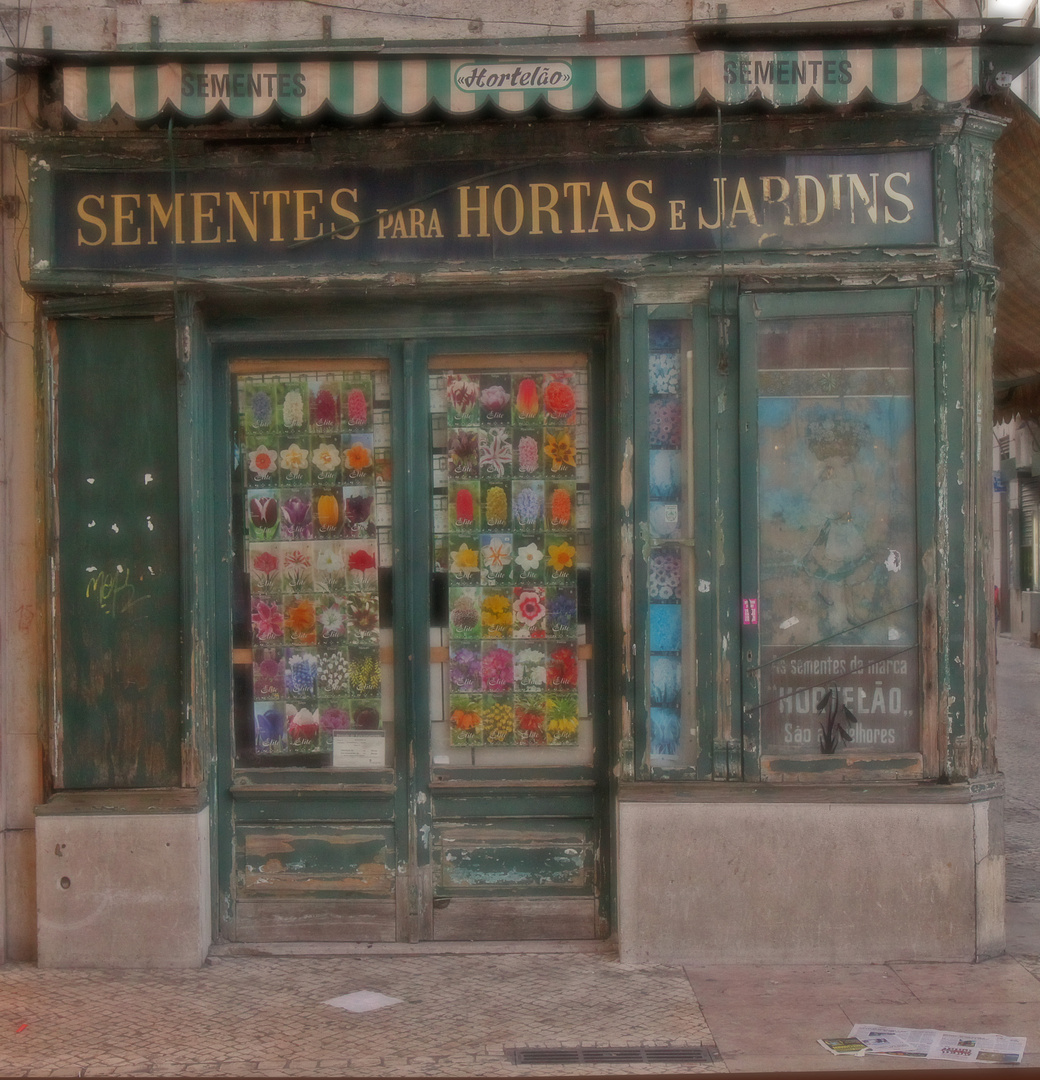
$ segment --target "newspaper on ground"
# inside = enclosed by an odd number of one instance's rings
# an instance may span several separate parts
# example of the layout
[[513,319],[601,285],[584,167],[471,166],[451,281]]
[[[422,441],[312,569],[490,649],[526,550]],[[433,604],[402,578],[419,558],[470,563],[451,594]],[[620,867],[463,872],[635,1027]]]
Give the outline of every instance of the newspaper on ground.
[[878,1053],[935,1060],[954,1060],[987,1064],[1020,1064],[1024,1056],[1026,1039],[995,1034],[972,1034],[933,1029],[915,1029],[864,1024],[856,1024],[847,1038],[859,1040],[866,1046],[868,1055]]

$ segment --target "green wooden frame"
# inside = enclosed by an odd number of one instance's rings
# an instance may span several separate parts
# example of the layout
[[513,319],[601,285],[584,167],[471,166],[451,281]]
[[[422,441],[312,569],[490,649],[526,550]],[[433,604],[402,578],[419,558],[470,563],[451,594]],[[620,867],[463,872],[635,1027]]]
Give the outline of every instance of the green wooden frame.
[[759,632],[756,625],[741,626],[742,716],[743,769],[746,780],[799,776],[809,779],[889,779],[934,776],[938,770],[935,744],[937,719],[929,690],[930,641],[935,641],[927,626],[928,599],[935,589],[935,557],[938,549],[936,490],[937,439],[940,446],[946,437],[942,425],[936,429],[935,379],[937,370],[933,329],[935,296],[931,288],[746,293],[740,297],[740,354],[741,376],[740,411],[740,459],[742,532],[740,589],[742,597],[759,597],[758,491],[758,438],[757,319],[773,317],[811,317],[859,314],[904,314],[912,317],[914,356],[913,362],[917,547],[918,613],[917,624],[920,655],[921,712],[920,753],[857,753],[855,761],[839,753],[815,758],[761,754],[759,715],[760,686],[756,671],[760,660]]
[[[438,352],[545,350],[546,346],[590,351],[590,442],[606,447],[608,422],[607,306],[545,299],[502,305],[488,298],[469,306],[470,325],[442,305],[352,305],[350,319],[335,319],[326,303],[315,316],[261,311],[248,304],[214,306],[214,311],[194,315],[190,367],[206,389],[193,397],[194,407],[210,414],[198,460],[211,463],[192,497],[193,506],[207,508],[195,522],[196,573],[214,578],[212,592],[193,601],[196,644],[207,643],[210,688],[198,707],[213,717],[211,793],[216,819],[217,913],[223,928],[230,916],[234,859],[232,809],[238,823],[264,822],[276,811],[284,821],[394,821],[398,869],[406,862],[416,869],[397,902],[406,905],[410,940],[428,937],[433,904],[429,876],[435,803],[431,791],[429,725],[395,723],[395,770],[350,774],[340,770],[234,769],[233,731],[228,721],[231,697],[230,658],[231,534],[217,523],[230,521],[230,434],[219,418],[230,416],[230,360],[234,357],[320,359],[335,356],[385,356],[390,362],[391,395],[401,421],[392,425],[394,564],[410,570],[394,578],[395,711],[399,717],[429,715],[429,664],[402,659],[428,655],[430,549],[428,361]],[[595,476],[592,512],[604,587],[593,589],[592,623],[601,642],[589,687],[590,710],[598,720],[592,766],[523,770],[535,780],[561,780],[559,788],[543,789],[538,814],[589,816],[600,823],[601,846],[600,916],[609,921],[613,900],[610,849],[608,761],[612,759],[609,700],[613,580],[609,548],[612,485],[608,466]],[[479,816],[492,811],[518,818],[531,811],[531,800],[521,791],[489,802],[486,794],[454,795],[442,802],[450,816]],[[458,770],[469,780],[492,780],[498,769]],[[597,781],[588,798],[567,787],[574,780]],[[297,788],[289,801],[274,788]],[[246,782],[229,796],[235,774]],[[344,798],[343,787],[353,787],[355,794]]]

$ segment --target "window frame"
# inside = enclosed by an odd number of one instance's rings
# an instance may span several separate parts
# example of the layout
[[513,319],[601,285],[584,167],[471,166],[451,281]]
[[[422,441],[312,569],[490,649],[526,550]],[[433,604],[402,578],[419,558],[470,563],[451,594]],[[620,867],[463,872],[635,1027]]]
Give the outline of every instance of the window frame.
[[762,696],[758,668],[762,658],[758,625],[738,625],[741,641],[743,774],[747,780],[830,782],[927,778],[937,775],[939,763],[937,679],[934,632],[928,632],[934,620],[938,536],[936,526],[936,478],[937,437],[933,317],[935,298],[933,289],[895,289],[787,292],[746,292],[739,299],[740,407],[741,597],[759,598],[758,468],[758,379],[757,324],[768,318],[810,318],[864,315],[909,315],[912,319],[915,470],[918,672],[920,732],[919,751],[893,752],[858,750],[827,755],[766,753],[762,751],[758,706]]

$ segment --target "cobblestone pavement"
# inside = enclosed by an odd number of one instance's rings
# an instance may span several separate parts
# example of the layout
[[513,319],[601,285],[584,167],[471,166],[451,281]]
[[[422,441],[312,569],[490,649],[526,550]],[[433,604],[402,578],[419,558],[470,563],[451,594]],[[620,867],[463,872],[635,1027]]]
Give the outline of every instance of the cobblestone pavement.
[[[533,1046],[698,1046],[712,1040],[689,983],[680,967],[622,966],[609,954],[552,954],[299,958],[211,958],[201,970],[176,972],[40,971],[28,964],[0,968],[0,1075],[313,1076],[524,1076],[559,1075],[562,1067],[512,1066],[505,1057],[505,1048]],[[565,1066],[567,1075],[726,1071],[725,1065],[613,1065]],[[321,1003],[358,990],[376,991],[402,1001],[374,1012],[355,1014]]]
[[1040,651],[1008,637],[1001,637],[998,648],[997,691],[998,703],[997,750],[999,767],[1005,776],[1005,836],[1007,863],[1007,898],[1009,902],[1040,902]]

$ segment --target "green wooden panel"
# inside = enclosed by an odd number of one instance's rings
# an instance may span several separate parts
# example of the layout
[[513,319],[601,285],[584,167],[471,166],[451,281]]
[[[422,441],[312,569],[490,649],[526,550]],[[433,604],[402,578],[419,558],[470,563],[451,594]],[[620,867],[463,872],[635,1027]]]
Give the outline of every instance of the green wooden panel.
[[234,814],[236,823],[297,822],[394,821],[394,805],[392,797],[380,798],[369,796],[362,798],[349,798],[342,796],[328,795],[322,798],[294,799],[286,796],[255,799],[235,799]]
[[180,781],[181,697],[181,621],[176,361],[172,320],[129,319],[123,320],[65,320],[57,323],[57,513],[61,740],[63,764],[58,784],[67,788],[176,786]]
[[547,793],[535,788],[530,790],[511,789],[501,792],[455,792],[435,791],[433,795],[433,814],[440,818],[455,818],[507,817],[514,818],[572,816],[593,816],[596,811],[596,794],[593,789]]
[[433,842],[434,854],[435,889],[440,894],[458,891],[518,890],[528,893],[532,889],[544,888],[589,891],[593,883],[595,859],[594,823],[578,821],[534,822],[528,821],[511,824],[498,822],[443,824],[435,826]]
[[395,858],[392,826],[276,825],[271,827],[241,826],[236,829],[236,884],[238,898],[268,896],[301,898],[327,896],[341,897],[353,894],[392,895],[395,882]]
[[[932,544],[931,492],[937,470],[926,443],[931,432],[932,398],[926,383],[930,370],[929,304],[921,304],[928,291],[877,290],[847,293],[745,294],[741,299],[742,504],[744,521],[756,522],[759,514],[759,468],[759,357],[761,320],[869,316],[909,317],[907,349],[912,368],[909,372],[917,397],[908,433],[911,449],[904,463],[914,495],[909,496],[910,541],[897,544],[915,578],[908,603],[880,605],[892,609],[855,625],[853,620],[816,643],[830,647],[845,633],[865,632],[882,617],[899,623],[905,636],[901,644],[878,644],[898,656],[909,653],[912,660],[920,647],[918,606],[929,574],[921,556]],[[742,625],[742,660],[744,664],[744,744],[759,749],[768,741],[760,729],[760,709],[777,702],[765,672],[776,659],[765,652],[755,614],[751,625]],[[809,743],[801,768],[806,773],[832,772],[848,766],[883,779],[914,766],[920,720],[919,680],[910,671],[916,716],[908,735],[912,745],[895,746],[889,757],[859,761],[864,746],[847,750],[856,759],[851,766],[844,761],[841,747],[833,758],[814,758],[815,742]],[[744,529],[742,544],[742,597],[761,602],[763,567],[778,565],[775,550],[760,545],[761,530]],[[795,757],[771,760],[770,773],[777,776],[798,771]],[[858,674],[851,660],[841,675],[848,680]],[[753,759],[745,757],[745,772],[757,767]],[[889,626],[887,642],[899,641]],[[884,595],[879,591],[870,594],[875,600]],[[811,724],[815,738],[818,717]],[[807,614],[800,609],[802,623]]]

